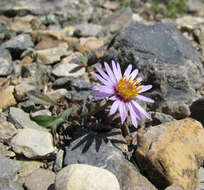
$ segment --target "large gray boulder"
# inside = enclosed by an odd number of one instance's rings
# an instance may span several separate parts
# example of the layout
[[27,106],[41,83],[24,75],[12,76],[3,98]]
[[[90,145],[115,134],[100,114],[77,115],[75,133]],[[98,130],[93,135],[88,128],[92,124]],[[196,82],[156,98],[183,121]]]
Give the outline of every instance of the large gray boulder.
[[147,94],[156,100],[153,109],[169,114],[178,119],[183,118],[190,115],[190,111],[189,107],[193,101],[196,93],[204,83],[204,69],[194,48],[191,44],[176,27],[170,24],[162,23],[157,23],[153,25],[134,24],[121,31],[112,41],[107,52],[101,61],[110,61],[113,59],[119,62],[124,70],[129,63],[133,64],[133,67],[138,68],[142,77],[144,83],[149,83],[153,85],[153,90]]

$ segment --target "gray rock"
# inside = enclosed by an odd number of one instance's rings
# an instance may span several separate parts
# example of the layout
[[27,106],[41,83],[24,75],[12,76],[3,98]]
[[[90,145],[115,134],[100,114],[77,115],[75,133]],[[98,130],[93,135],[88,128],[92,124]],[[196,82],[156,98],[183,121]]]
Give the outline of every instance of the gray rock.
[[11,141],[11,145],[14,151],[19,154],[22,154],[28,158],[46,158],[50,157],[50,155],[54,153],[55,149],[54,145],[53,144],[53,139],[52,135],[48,132],[38,130],[29,128],[25,128],[27,129],[18,129],[18,130],[17,134],[13,137]]
[[15,127],[18,128],[26,128],[35,129],[43,131],[47,131],[46,129],[41,127],[33,121],[30,118],[28,113],[26,113],[22,110],[18,108],[14,107],[10,107],[9,115],[9,119],[10,119],[13,124],[14,122]]
[[5,157],[0,154],[0,178],[6,178],[10,179],[14,178],[14,177],[19,169],[21,168],[21,163],[18,161],[12,160]]
[[57,1],[50,1],[38,0],[34,1],[30,0],[17,0],[19,1],[11,0],[1,0],[0,3],[0,13],[7,15],[13,16],[18,15],[23,16],[29,13],[29,14],[40,15],[45,15],[57,13],[58,15],[62,15],[66,18],[64,19],[71,18],[75,18],[82,19],[87,20],[85,19],[91,18],[90,17],[94,10],[92,6],[90,5],[89,1],[86,1],[82,3],[81,4],[79,0],[68,0],[70,1],[65,0],[61,0],[60,3]]
[[22,185],[17,182],[15,182],[7,178],[0,178],[0,189],[3,190],[24,190],[24,187],[23,189]]
[[77,163],[82,163],[91,165],[106,169],[110,171],[115,174],[120,184],[122,190],[139,190],[143,189],[148,190],[156,190],[152,184],[136,170],[134,166],[123,157],[122,153],[109,142],[105,136],[92,132],[88,133],[85,132],[78,135],[81,135],[73,141],[69,147],[66,147],[65,154],[64,162],[64,166]]
[[198,188],[195,190],[203,190],[204,188],[204,169],[202,166],[199,170],[200,184]]
[[54,186],[55,176],[56,176],[55,173],[49,170],[47,170],[39,168],[40,169],[36,169],[30,176],[28,176],[24,184],[27,190],[55,190]]
[[31,39],[30,35],[26,34],[21,34],[7,41],[2,44],[2,47],[13,51],[23,51],[29,48],[33,48],[34,46],[34,45]]
[[93,24],[86,23],[84,24],[80,24],[75,26],[75,30],[74,35],[78,36],[87,37],[91,36],[91,37],[95,36],[94,37],[101,31],[102,27],[101,25]]
[[121,29],[126,27],[131,24],[132,24],[133,20],[132,18],[133,14],[131,8],[129,7],[125,7],[120,9],[108,16],[103,18],[101,22],[101,25],[104,26],[103,30],[106,31],[112,32],[112,33],[116,32]]
[[61,148],[56,154],[56,158],[54,166],[54,168],[53,168],[55,172],[57,172],[61,170],[63,165],[64,153],[64,152]]
[[55,88],[69,88],[67,89],[72,88],[74,88],[76,90],[90,90],[92,88],[93,84],[87,82],[82,79],[75,78],[71,77],[62,77],[64,78],[60,78],[54,81],[53,86]]
[[167,114],[166,114],[159,112],[153,112],[155,113],[151,114],[152,118],[151,125],[156,126],[154,125],[158,125],[165,122],[169,122],[175,120],[173,117]]
[[79,92],[74,90],[72,91],[67,92],[67,95],[66,93],[65,97],[70,100],[83,101],[91,98],[91,95],[92,91],[81,91]]
[[2,156],[9,157],[15,157],[15,153],[11,150],[11,146],[6,145],[2,143],[0,143],[0,153]]
[[195,95],[196,90],[200,88],[203,82],[204,70],[199,58],[190,42],[183,36],[181,32],[172,25],[163,23],[158,23],[151,25],[135,24],[121,31],[114,39],[109,50],[104,56],[104,61],[110,61],[113,59],[117,61],[121,64],[123,70],[126,68],[128,64],[133,64],[133,68],[138,68],[140,72],[140,76],[142,76],[145,83],[149,83],[153,85],[153,90],[147,94],[153,97],[156,101],[154,108],[161,112],[169,114],[179,119],[190,115],[190,111],[189,106],[192,102],[192,100]]
[[3,122],[1,122],[0,125],[0,142],[8,142],[17,132],[17,131],[13,124],[9,122],[5,121]]
[[11,56],[8,50],[1,48],[0,49],[0,76],[8,76],[13,70],[13,64],[11,58]]
[[35,103],[34,102],[30,100],[25,100],[27,101],[21,102],[18,104],[25,112],[29,112],[33,111],[35,107]]

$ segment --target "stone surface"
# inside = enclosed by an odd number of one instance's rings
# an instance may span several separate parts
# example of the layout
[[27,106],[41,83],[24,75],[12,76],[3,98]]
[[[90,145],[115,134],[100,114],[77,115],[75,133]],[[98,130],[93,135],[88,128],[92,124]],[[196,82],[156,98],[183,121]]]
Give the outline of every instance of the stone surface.
[[128,64],[133,64],[133,68],[138,68],[140,72],[139,74],[143,79],[145,83],[154,85],[152,91],[147,93],[148,95],[153,97],[157,101],[153,106],[158,111],[169,114],[178,119],[183,118],[190,115],[190,111],[189,107],[193,100],[196,90],[200,88],[203,84],[204,70],[199,58],[190,42],[184,37],[178,29],[172,25],[164,23],[157,23],[153,25],[134,24],[121,31],[112,42],[108,52],[103,56],[103,61],[110,61],[113,59],[119,62],[124,70]]
[[191,29],[191,31],[197,26],[195,25],[199,25],[203,23],[204,23],[204,18],[202,17],[197,17],[189,15],[188,16],[184,16],[176,19],[177,26],[178,24],[180,27],[188,29],[190,31]]
[[30,176],[28,176],[24,184],[27,190],[54,190],[54,183],[56,174],[53,172],[52,171],[39,168],[40,169],[36,169]]
[[194,189],[198,186],[199,182],[198,168],[202,165],[204,158],[204,133],[202,125],[197,121],[191,118],[185,118],[185,119],[164,123],[160,125],[148,128],[146,131],[142,130],[139,130],[137,138],[138,138],[138,147],[135,153],[135,157],[137,161],[142,168],[145,168],[144,172],[153,183],[157,186],[162,189],[172,184],[176,184],[182,187],[186,190],[190,189]]
[[37,62],[41,64],[45,64],[46,65],[55,63],[60,61],[62,56],[64,56],[68,53],[67,52],[68,45],[64,43],[60,45],[60,46],[52,48],[47,49],[39,50],[36,51],[37,57]]
[[199,184],[199,187],[195,190],[200,190],[204,189],[204,169],[202,166],[199,170],[200,186]]
[[29,176],[36,170],[40,168],[45,168],[46,166],[46,164],[42,162],[38,161],[18,161],[21,163],[21,167],[18,171],[15,177],[15,180],[19,182],[20,184],[24,184],[26,180],[28,177]]
[[69,147],[66,147],[65,152],[64,165],[67,165],[81,163],[90,165],[106,169],[112,172],[117,178],[120,184],[121,190],[139,190],[143,189],[148,190],[156,190],[156,188],[144,177],[138,172],[132,164],[123,157],[122,153],[109,142],[106,136],[102,134],[98,134],[94,132],[80,132],[73,138],[77,140],[75,140],[71,143]]
[[168,187],[164,189],[166,190],[183,190],[183,188],[175,184],[171,185]]
[[0,49],[0,76],[6,76],[10,74],[13,70],[13,64],[11,58],[11,56],[8,50],[1,48]]
[[84,164],[73,164],[64,168],[57,174],[56,179],[56,190],[70,190],[68,189],[77,190],[82,190],[80,189],[87,190],[91,190],[89,189],[96,190],[105,190],[103,189],[112,190],[120,190],[120,186],[117,179],[110,171],[100,168]]
[[120,9],[108,16],[103,18],[101,22],[101,25],[104,26],[104,30],[112,32],[115,32],[121,29],[126,27],[132,23],[132,11],[129,7],[125,7]]
[[27,129],[18,129],[17,135],[13,137],[11,141],[11,145],[13,149],[16,153],[22,154],[27,157],[30,158],[46,158],[55,151],[55,149],[53,145],[53,140],[52,135],[48,132],[38,130],[29,128],[25,128]]
[[45,110],[41,110],[33,112],[30,113],[31,118],[34,117],[43,115],[50,116],[53,114],[48,110],[44,109]]
[[1,109],[5,109],[12,105],[15,105],[16,103],[16,101],[13,94],[14,92],[14,86],[7,86],[9,87],[5,87],[5,88],[0,90],[0,99],[1,99],[0,103],[0,107]]
[[22,166],[20,162],[13,160],[9,159],[5,157],[0,154],[0,178],[6,178],[10,179],[14,178],[14,177],[17,173],[17,172]]
[[33,121],[30,119],[29,114],[18,108],[14,107],[10,107],[9,116],[9,118],[13,124],[14,124],[16,128],[28,128],[35,129],[43,131],[47,131],[47,130],[41,127]]
[[47,94],[48,97],[53,100],[56,101],[60,100],[61,98],[67,94],[67,90],[63,88],[55,90],[53,90],[49,91]]
[[151,125],[155,126],[153,125],[158,125],[162,123],[169,122],[175,120],[173,117],[167,114],[166,114],[159,112],[155,112],[151,113],[152,120],[150,121]]
[[81,4],[79,0],[68,0],[70,1],[65,0],[61,0],[59,5],[59,1],[49,1],[39,0],[35,1],[29,0],[21,0],[15,1],[11,0],[7,1],[8,0],[3,0],[1,1],[0,2],[0,12],[5,14],[8,15],[18,15],[23,16],[29,13],[33,15],[47,15],[56,13],[58,15],[65,15],[65,17],[82,18],[85,20],[88,19],[93,12],[94,10],[92,6],[87,1],[82,4]]
[[60,148],[56,154],[56,157],[54,167],[53,168],[55,172],[58,172],[62,169],[64,157],[64,151],[61,149]]
[[60,63],[56,65],[52,72],[53,74],[59,77],[69,77],[67,76],[77,77],[81,76],[85,74],[85,68],[83,68],[79,65],[75,63],[82,61],[80,59],[80,57],[83,55],[77,52],[76,52],[63,59]]
[[0,125],[0,142],[8,142],[17,132],[17,131],[13,124],[9,122],[5,121],[3,122],[1,122]]
[[63,78],[56,79],[53,84],[53,87],[58,88],[69,88],[71,87],[77,90],[89,90],[91,89],[93,85],[91,83],[87,82],[83,79],[71,77],[61,77]]
[[26,97],[26,93],[29,91],[35,90],[36,88],[37,87],[33,84],[30,84],[29,81],[26,81],[25,80],[21,81],[18,85],[15,86],[15,96],[18,101],[21,101],[25,99]]
[[33,48],[34,46],[34,45],[31,39],[30,35],[26,34],[21,34],[3,43],[2,46],[4,48],[6,48],[12,51],[12,52],[15,51],[23,51],[29,48]]
[[33,29],[31,23],[33,22],[37,22],[37,19],[39,23],[39,19],[36,17],[31,15],[27,15],[22,17],[18,16],[14,17],[13,23],[12,21],[11,24],[11,30],[19,33],[23,32],[30,33],[32,30]]
[[75,30],[74,35],[86,37],[91,36],[93,36],[91,37],[95,36],[101,31],[102,27],[101,25],[94,24],[90,24],[87,23],[83,24],[75,25]]
[[0,153],[2,156],[9,157],[14,157],[15,155],[15,154],[12,150],[11,152],[11,147],[2,143],[0,143]]
[[22,185],[17,182],[15,182],[7,178],[0,178],[0,189],[3,190],[24,190],[24,187],[23,189]]
[[[103,48],[104,44],[104,40],[101,38],[89,37],[87,38],[80,38],[80,45],[82,46],[78,47],[78,48],[81,53],[86,52],[97,51],[98,49],[98,51]],[[95,53],[97,57],[97,52],[95,52]],[[99,51],[98,54],[100,53]]]
[[120,8],[120,3],[116,1],[107,1],[103,4],[102,4],[104,8],[112,10],[116,10],[116,9]]

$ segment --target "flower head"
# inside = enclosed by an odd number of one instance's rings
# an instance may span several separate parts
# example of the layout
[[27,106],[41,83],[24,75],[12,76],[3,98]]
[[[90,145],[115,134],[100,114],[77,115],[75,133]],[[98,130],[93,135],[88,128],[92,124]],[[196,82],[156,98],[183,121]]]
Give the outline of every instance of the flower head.
[[146,102],[154,103],[153,99],[146,97],[140,94],[152,88],[152,85],[141,85],[142,78],[140,77],[136,78],[138,73],[138,69],[132,70],[132,65],[130,64],[125,71],[122,76],[121,69],[119,63],[116,64],[113,60],[112,63],[112,70],[106,62],[104,63],[106,71],[106,74],[101,68],[96,68],[99,74],[95,74],[96,78],[104,85],[98,85],[93,87],[93,91],[94,90],[100,91],[92,96],[98,98],[104,98],[108,97],[109,100],[114,101],[110,109],[109,115],[113,115],[118,109],[120,114],[122,125],[127,118],[127,112],[129,112],[132,123],[137,128],[137,119],[142,120],[144,116],[151,119],[151,117],[134,99],[137,98]]

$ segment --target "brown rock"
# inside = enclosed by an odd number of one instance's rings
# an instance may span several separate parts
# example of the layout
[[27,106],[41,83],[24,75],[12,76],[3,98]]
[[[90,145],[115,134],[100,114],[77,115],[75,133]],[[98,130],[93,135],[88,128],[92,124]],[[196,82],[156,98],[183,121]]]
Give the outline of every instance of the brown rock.
[[60,43],[63,43],[63,41],[58,40],[54,40],[50,38],[45,39],[47,40],[43,40],[38,43],[35,47],[36,50],[40,50],[45,49],[54,48],[58,46],[59,46]]
[[20,62],[21,65],[24,65],[32,63],[32,58],[29,56],[25,56]]
[[14,92],[14,86],[8,86],[7,88],[3,89],[0,90],[0,101],[1,99],[0,104],[0,108],[5,109],[10,106],[13,105],[17,104],[16,103],[16,101],[13,94]]
[[195,120],[190,118],[180,120],[164,123],[160,125],[148,128],[147,131],[139,130],[138,135],[138,147],[135,154],[138,163],[143,167],[145,167],[145,172],[151,181],[157,186],[162,189],[172,184],[176,184],[182,187],[186,190],[195,190],[199,183],[198,167],[203,163],[204,157],[204,131],[202,126],[199,122]]

